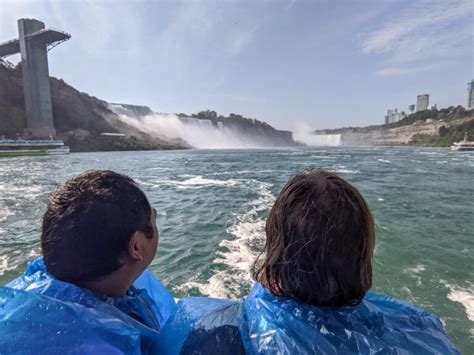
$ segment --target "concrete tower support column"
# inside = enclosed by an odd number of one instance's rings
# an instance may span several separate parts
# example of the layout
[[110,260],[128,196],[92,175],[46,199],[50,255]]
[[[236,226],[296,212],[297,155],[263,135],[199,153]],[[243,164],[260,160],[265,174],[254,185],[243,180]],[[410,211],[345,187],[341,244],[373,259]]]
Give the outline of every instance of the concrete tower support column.
[[33,19],[19,19],[18,21],[20,52],[21,52],[22,68],[27,124],[25,131],[26,136],[45,137],[54,136],[56,132],[55,133],[52,110],[50,86],[46,44],[40,41],[36,41],[32,38],[28,39],[28,35],[46,28],[43,22]]

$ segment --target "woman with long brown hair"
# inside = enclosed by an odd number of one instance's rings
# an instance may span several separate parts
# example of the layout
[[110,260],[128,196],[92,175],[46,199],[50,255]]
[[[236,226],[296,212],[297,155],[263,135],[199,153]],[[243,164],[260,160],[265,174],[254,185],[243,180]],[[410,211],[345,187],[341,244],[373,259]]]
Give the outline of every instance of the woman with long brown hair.
[[447,337],[438,318],[428,312],[402,301],[368,291],[372,285],[372,259],[375,242],[374,220],[367,204],[356,188],[337,175],[326,171],[315,170],[299,174],[289,181],[277,198],[266,222],[266,244],[262,255],[263,261],[257,260],[255,274],[257,283],[244,303],[241,331],[247,353],[345,353],[349,352],[366,353],[388,352],[431,353],[459,353]]

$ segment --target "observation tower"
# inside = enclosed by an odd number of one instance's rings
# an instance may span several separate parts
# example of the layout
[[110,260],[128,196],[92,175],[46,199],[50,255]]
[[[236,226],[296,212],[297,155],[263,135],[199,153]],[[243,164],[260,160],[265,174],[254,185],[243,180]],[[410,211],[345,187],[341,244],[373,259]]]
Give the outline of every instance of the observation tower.
[[47,52],[53,48],[71,37],[68,33],[50,28],[46,28],[44,23],[35,19],[18,19],[18,26],[19,38],[14,39],[0,44],[0,59],[12,55],[19,53],[21,54],[21,64],[25,102],[26,120],[26,126],[24,130],[25,137],[49,137],[55,135],[55,131],[52,112],[51,96]]

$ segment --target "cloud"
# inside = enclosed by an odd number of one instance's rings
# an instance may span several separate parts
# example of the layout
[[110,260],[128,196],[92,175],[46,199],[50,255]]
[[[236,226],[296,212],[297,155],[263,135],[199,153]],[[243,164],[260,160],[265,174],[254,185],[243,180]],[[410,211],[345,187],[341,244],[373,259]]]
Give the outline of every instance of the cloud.
[[474,6],[472,1],[462,1],[423,2],[403,11],[399,15],[395,14],[395,19],[384,26],[380,29],[370,34],[363,44],[363,51],[366,53],[380,53],[389,52],[398,48],[398,44],[402,43],[408,38],[416,38],[430,33],[437,35],[442,29],[449,30],[443,27],[453,22],[469,16],[474,13]]
[[244,48],[252,41],[256,29],[255,28],[247,31],[240,31],[234,34],[229,46],[227,50],[227,54],[231,56],[235,56],[239,55]]
[[361,46],[364,54],[371,55],[376,55],[381,58],[386,68],[378,71],[377,74],[383,76],[409,74],[425,69],[421,65],[416,68],[411,65],[416,62],[433,62],[442,59],[454,58],[464,55],[472,55],[473,24],[471,19],[474,14],[474,5],[471,0],[463,1],[427,1],[419,2],[397,13],[392,13],[388,22],[367,35]]

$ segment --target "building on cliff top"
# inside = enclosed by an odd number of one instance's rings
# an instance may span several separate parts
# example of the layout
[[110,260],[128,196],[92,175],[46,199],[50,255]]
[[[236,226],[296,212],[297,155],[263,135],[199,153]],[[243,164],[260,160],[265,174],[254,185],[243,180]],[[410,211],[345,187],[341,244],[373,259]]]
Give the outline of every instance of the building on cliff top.
[[427,110],[429,105],[429,94],[419,94],[421,95],[417,95],[416,110],[416,112]]
[[401,120],[406,117],[405,113],[403,111],[399,113],[397,108],[393,108],[395,109],[389,109],[387,110],[387,114],[385,117],[385,124],[388,124],[397,122]]

